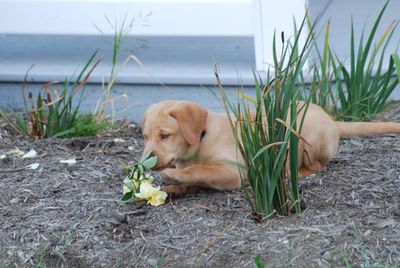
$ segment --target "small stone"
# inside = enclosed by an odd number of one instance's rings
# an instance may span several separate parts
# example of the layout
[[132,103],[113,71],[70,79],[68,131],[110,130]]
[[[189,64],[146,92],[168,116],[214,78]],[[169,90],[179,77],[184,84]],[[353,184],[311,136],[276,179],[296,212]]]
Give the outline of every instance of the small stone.
[[377,225],[376,223],[376,227],[380,229],[393,226],[397,223],[396,222],[394,219],[389,218],[389,219],[382,221],[380,221]]
[[20,199],[18,198],[14,198],[10,200],[10,204],[15,204],[19,203]]
[[400,216],[400,204],[395,204],[397,205],[394,205],[389,209],[390,213],[396,216]]
[[94,170],[90,172],[89,173],[88,175],[93,178],[102,178],[107,176],[106,174],[102,173],[103,172],[96,170]]
[[127,221],[127,216],[124,214],[116,212],[116,213],[113,214],[110,220],[111,223],[117,225],[124,223]]
[[149,258],[148,260],[148,264],[153,267],[157,266],[158,260],[157,259]]

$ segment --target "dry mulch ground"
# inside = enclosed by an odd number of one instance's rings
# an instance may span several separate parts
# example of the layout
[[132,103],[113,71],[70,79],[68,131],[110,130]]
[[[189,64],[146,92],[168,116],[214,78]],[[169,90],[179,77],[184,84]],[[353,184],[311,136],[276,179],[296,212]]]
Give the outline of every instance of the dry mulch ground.
[[[240,191],[232,192],[204,191],[184,198],[171,200],[161,207],[154,207],[136,203],[123,204],[119,202],[124,174],[119,164],[119,160],[132,163],[139,159],[143,143],[139,128],[126,128],[98,137],[66,139],[50,139],[35,141],[13,135],[3,127],[0,133],[0,154],[16,147],[26,151],[32,148],[39,152],[36,159],[22,159],[12,156],[0,161],[0,266],[14,266],[113,267],[125,266],[138,267],[252,267],[254,258],[258,253],[267,267],[312,267],[321,266],[340,267],[347,263],[354,265],[374,264],[393,267],[400,265],[400,136],[392,135],[370,138],[356,138],[343,141],[340,150],[325,172],[301,180],[301,190],[305,209],[301,215],[277,218],[260,223],[254,222]],[[388,120],[400,121],[400,106],[396,106],[382,117]],[[77,158],[76,165],[60,164],[59,159]],[[25,166],[35,162],[41,163],[38,170],[27,170]],[[114,138],[123,138],[125,142],[113,142]]]

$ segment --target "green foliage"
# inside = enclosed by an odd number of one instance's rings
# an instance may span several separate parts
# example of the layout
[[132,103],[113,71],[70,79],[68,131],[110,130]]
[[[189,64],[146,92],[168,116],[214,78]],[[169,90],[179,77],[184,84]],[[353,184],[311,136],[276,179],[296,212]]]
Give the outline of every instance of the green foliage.
[[103,131],[110,128],[115,126],[109,121],[105,119],[98,121],[93,114],[87,113],[89,114],[84,114],[78,115],[74,123],[73,127],[65,131],[57,133],[54,137],[60,137],[67,138],[72,137],[95,136],[99,134]]
[[348,68],[337,59],[332,64],[338,98],[340,107],[336,112],[338,117],[346,121],[366,121],[370,120],[387,106],[387,101],[393,91],[399,83],[399,78],[392,78],[396,73],[394,58],[390,58],[388,66],[384,69],[384,58],[389,43],[396,27],[398,23],[392,22],[375,45],[372,44],[378,27],[389,2],[387,1],[384,5],[375,21],[366,41],[364,39],[364,30],[362,34],[357,48],[356,49],[353,21],[351,22],[350,61],[350,67]]
[[260,255],[258,253],[254,258],[254,267],[257,268],[265,268],[265,266],[261,261]]
[[[273,54],[274,58],[273,75],[269,73],[264,87],[259,78],[255,78],[256,84],[255,91],[257,95],[252,107],[249,103],[249,97],[241,97],[236,107],[226,97],[216,72],[217,79],[221,89],[228,116],[231,122],[237,145],[246,166],[246,171],[241,170],[241,176],[245,171],[247,176],[242,176],[242,180],[246,177],[251,187],[252,193],[243,187],[244,194],[256,218],[261,219],[272,216],[277,213],[281,215],[289,215],[292,209],[300,214],[300,197],[298,185],[298,146],[302,121],[300,116],[298,125],[298,113],[304,114],[307,107],[307,103],[299,103],[302,87],[300,83],[302,70],[304,65],[311,39],[309,34],[303,46],[299,44],[300,35],[305,25],[304,19],[299,30],[296,30],[294,43],[286,42],[282,33],[282,47],[280,57],[278,57],[275,34],[273,38]],[[236,121],[231,120],[229,110],[234,114]],[[255,111],[250,113],[254,105]]]
[[[380,11],[366,39],[364,37],[366,34],[364,29],[361,35],[358,45],[356,45],[353,21],[351,22],[350,33],[350,61],[348,67],[333,53],[329,45],[330,22],[326,23],[324,34],[324,40],[322,48],[317,46],[315,38],[313,38],[313,43],[317,56],[317,61],[313,67],[310,88],[306,95],[312,102],[317,104],[322,107],[325,111],[332,114],[335,118],[346,121],[369,121],[379,112],[383,110],[387,105],[387,101],[399,82],[400,76],[400,60],[397,54],[393,54],[389,61],[387,67],[384,67],[385,59],[385,55],[392,36],[398,24],[393,22],[389,25],[382,35],[374,45],[373,42],[377,39],[376,32],[389,2],[388,0]],[[398,78],[393,78],[396,73],[396,68]],[[314,32],[313,37],[318,36]]]
[[[128,97],[124,94],[116,96],[113,96],[113,89],[118,81],[119,77],[118,70],[117,71],[118,60],[124,37],[132,30],[133,26],[135,20],[133,19],[127,24],[127,16],[126,14],[121,23],[119,25],[117,20],[113,23],[106,17],[107,22],[114,31],[114,34],[112,44],[113,49],[112,60],[111,68],[109,77],[107,79],[106,83],[103,84],[103,93],[96,105],[94,113],[96,117],[96,119],[101,121],[107,119],[107,112],[108,108],[111,108],[111,120],[112,122],[116,114],[115,107],[115,101],[119,99],[125,100],[125,105],[127,110],[128,102]],[[129,57],[127,60],[123,61],[120,67],[121,71],[123,69],[129,60]],[[102,33],[101,29],[97,28],[101,33]],[[149,13],[147,16],[151,15]]]
[[[397,25],[393,22],[386,30],[378,42],[375,46],[371,46],[377,29],[385,10],[389,2],[386,2],[379,14],[365,43],[363,39],[364,33],[362,33],[357,50],[355,47],[353,22],[351,22],[350,61],[350,71],[341,62],[335,70],[335,75],[337,79],[342,78],[345,84],[339,83],[337,89],[339,97],[340,107],[339,116],[346,121],[364,121],[372,119],[375,114],[383,110],[386,106],[386,101],[399,83],[398,79],[391,79],[396,72],[392,57],[386,70],[383,70],[383,63],[386,50],[392,35]],[[378,65],[374,64],[377,58]]]
[[5,263],[4,261],[0,260],[0,268],[16,268],[17,266],[17,265],[11,262],[9,262]]
[[[332,63],[334,59],[330,50],[329,44],[330,24],[329,20],[325,27],[324,40],[322,51],[318,48],[315,38],[312,39],[313,46],[317,54],[317,62],[312,65],[312,79],[309,92],[306,92],[306,99],[310,98],[310,101],[322,107],[326,112],[330,112],[332,108],[336,103],[332,90],[333,85],[332,80],[333,73],[332,72]],[[312,31],[312,27],[309,19],[307,16],[307,21],[311,33]],[[313,37],[315,36],[313,33]]]
[[39,250],[38,262],[37,263],[35,266],[37,267],[35,268],[45,268],[46,266],[45,262],[46,260],[45,261],[46,251],[46,245],[42,243],[41,244]]
[[[66,79],[61,89],[52,89],[58,83],[49,83],[43,86],[43,91],[41,91],[35,99],[30,92],[26,97],[26,76],[23,86],[22,95],[24,102],[25,114],[19,113],[14,113],[10,116],[0,110],[0,115],[19,133],[30,137],[34,139],[40,139],[50,137],[81,135],[86,132],[93,133],[93,129],[89,130],[95,125],[93,119],[89,116],[79,116],[79,109],[84,97],[85,86],[91,74],[101,60],[97,60],[94,64],[94,59],[97,53],[95,52],[87,62],[79,74],[75,81],[71,81]],[[93,123],[86,128],[82,126],[86,122]],[[77,98],[77,102],[74,106],[73,103]],[[27,105],[30,101],[30,107]]]
[[400,58],[398,54],[392,54],[391,56],[396,68],[397,72],[397,79],[400,80]]

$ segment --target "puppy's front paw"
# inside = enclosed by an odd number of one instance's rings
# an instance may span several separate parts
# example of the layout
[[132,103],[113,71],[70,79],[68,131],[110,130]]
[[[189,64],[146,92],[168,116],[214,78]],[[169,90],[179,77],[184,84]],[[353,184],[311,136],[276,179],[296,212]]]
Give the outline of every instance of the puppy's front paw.
[[170,197],[181,197],[185,195],[188,188],[183,185],[163,185],[162,187],[161,185],[161,190],[165,192],[167,192]]
[[166,183],[169,184],[180,184],[181,182],[178,177],[176,169],[168,168],[161,172],[161,176]]

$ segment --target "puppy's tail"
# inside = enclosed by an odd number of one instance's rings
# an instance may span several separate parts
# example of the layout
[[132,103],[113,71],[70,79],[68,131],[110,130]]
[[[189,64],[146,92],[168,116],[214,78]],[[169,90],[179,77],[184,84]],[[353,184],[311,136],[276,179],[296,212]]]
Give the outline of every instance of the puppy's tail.
[[363,136],[369,136],[387,134],[391,134],[400,133],[400,123],[384,122],[373,122],[369,123],[363,122],[337,122],[339,129],[340,137]]

